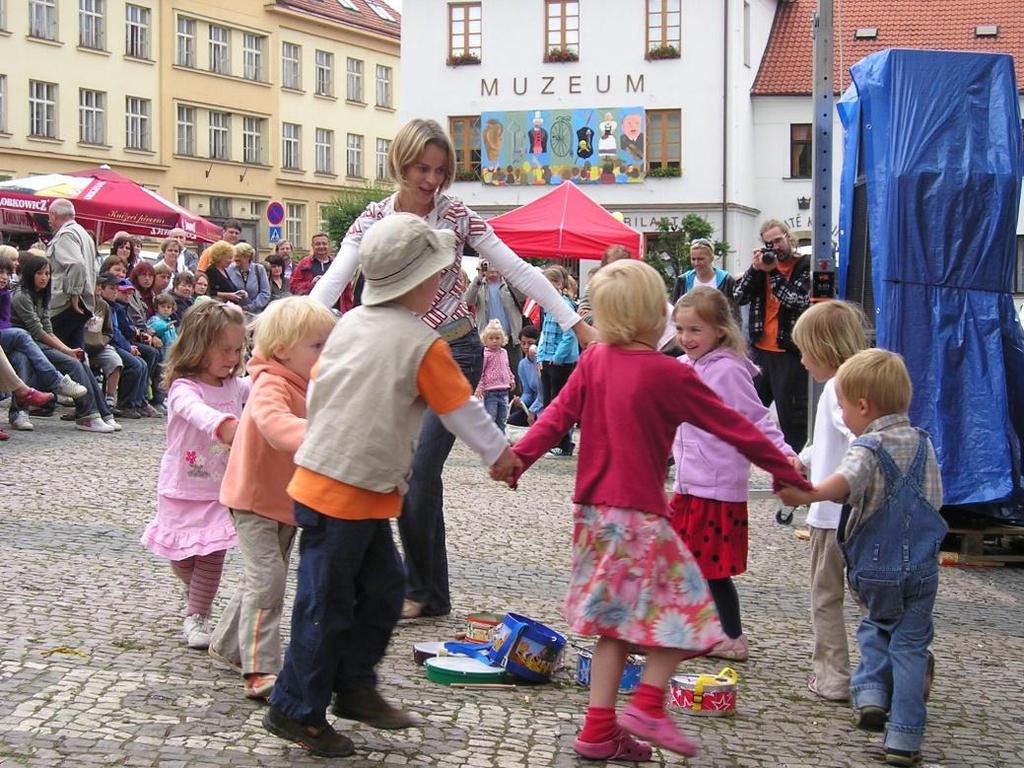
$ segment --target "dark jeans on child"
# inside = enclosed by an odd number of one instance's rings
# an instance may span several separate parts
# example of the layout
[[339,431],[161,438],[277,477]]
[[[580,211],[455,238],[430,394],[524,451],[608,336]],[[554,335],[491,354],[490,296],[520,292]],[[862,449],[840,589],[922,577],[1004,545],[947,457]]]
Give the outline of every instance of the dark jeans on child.
[[[543,361],[541,369],[541,379],[542,391],[545,404],[553,402],[568,380],[575,368],[575,364],[562,364]],[[572,432],[572,426],[563,437],[557,447],[566,455],[570,454],[574,448],[571,440]]]
[[290,718],[312,725],[323,725],[332,693],[376,687],[375,667],[383,657],[401,612],[404,592],[404,572],[392,537],[390,520],[344,520],[323,515],[308,507],[295,503],[296,523],[301,530],[296,595],[292,614],[291,640],[271,698],[272,705]]
[[61,312],[51,317],[51,323],[54,335],[58,337],[63,343],[73,349],[85,349],[85,325],[92,315],[92,312],[82,305],[83,312],[77,312],[70,306]]
[[839,526],[840,544],[847,566],[847,577],[852,591],[867,612],[856,633],[862,659],[850,680],[854,707],[877,706],[889,712],[885,741],[886,748],[914,752],[919,751],[925,730],[926,712],[924,689],[928,663],[927,650],[933,636],[932,613],[937,590],[939,548],[948,528],[944,520],[921,492],[928,441],[922,436],[916,455],[904,475],[877,438],[869,435],[856,439],[852,445],[866,447],[875,454],[886,483],[886,502],[844,538],[845,518]]
[[[414,456],[409,487],[398,522],[405,560],[407,598],[423,605],[423,615],[447,615],[451,610],[449,578],[444,520],[442,470],[456,438],[446,430],[435,413],[427,408]],[[448,342],[455,360],[474,389],[479,381],[483,363],[483,347],[471,323],[465,334]]]

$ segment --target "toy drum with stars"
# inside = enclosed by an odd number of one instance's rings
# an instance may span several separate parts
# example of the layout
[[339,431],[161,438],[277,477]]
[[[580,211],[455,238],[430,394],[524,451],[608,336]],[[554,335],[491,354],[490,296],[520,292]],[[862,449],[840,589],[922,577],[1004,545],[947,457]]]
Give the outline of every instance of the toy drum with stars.
[[721,717],[735,714],[737,695],[738,674],[732,668],[724,668],[716,675],[677,675],[672,677],[670,683],[670,705],[692,715]]

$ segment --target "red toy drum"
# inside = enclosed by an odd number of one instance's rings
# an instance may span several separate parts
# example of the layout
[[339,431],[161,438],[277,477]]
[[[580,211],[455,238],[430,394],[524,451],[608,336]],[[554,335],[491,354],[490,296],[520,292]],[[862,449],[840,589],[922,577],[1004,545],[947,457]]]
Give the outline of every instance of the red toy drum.
[[670,704],[688,714],[719,717],[735,715],[738,675],[732,668],[725,668],[716,675],[678,675],[671,678]]

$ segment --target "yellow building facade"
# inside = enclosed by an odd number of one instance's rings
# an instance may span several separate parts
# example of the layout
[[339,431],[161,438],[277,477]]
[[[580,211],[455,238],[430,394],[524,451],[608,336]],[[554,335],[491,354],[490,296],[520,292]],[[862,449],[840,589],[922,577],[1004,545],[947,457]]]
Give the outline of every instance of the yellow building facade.
[[383,159],[397,127],[399,15],[380,2],[304,0],[180,0],[174,3],[155,0],[0,0],[0,178],[79,169],[104,163],[210,220],[240,219],[246,239],[266,250],[271,244],[264,212],[268,201],[281,200],[287,215],[281,233],[301,252],[321,226],[325,205],[344,189],[384,183]]

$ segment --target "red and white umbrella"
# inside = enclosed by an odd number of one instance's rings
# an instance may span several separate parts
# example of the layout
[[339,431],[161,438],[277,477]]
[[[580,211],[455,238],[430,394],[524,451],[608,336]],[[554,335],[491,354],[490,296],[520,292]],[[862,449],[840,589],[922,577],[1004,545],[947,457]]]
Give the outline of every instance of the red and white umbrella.
[[105,166],[60,174],[47,174],[0,182],[0,230],[49,232],[46,210],[53,198],[66,198],[75,205],[77,222],[94,234],[98,243],[108,241],[118,230],[144,236],[165,237],[173,227],[185,230],[188,238],[204,242],[213,242],[221,238],[221,228]]

